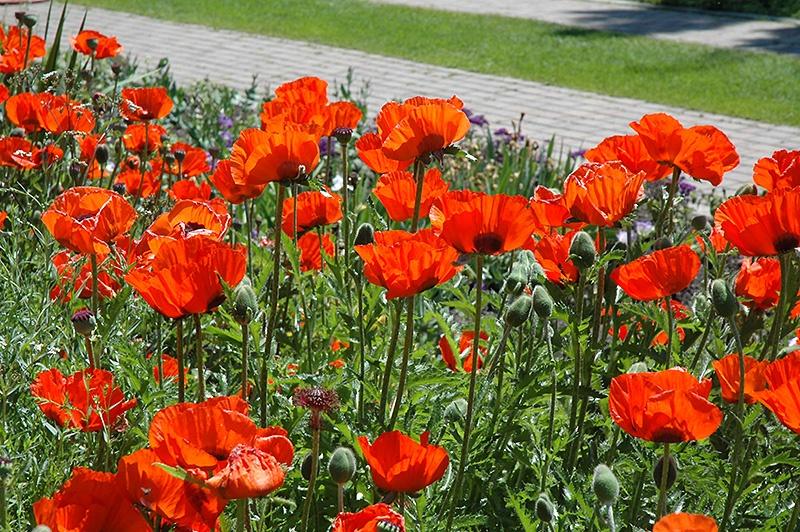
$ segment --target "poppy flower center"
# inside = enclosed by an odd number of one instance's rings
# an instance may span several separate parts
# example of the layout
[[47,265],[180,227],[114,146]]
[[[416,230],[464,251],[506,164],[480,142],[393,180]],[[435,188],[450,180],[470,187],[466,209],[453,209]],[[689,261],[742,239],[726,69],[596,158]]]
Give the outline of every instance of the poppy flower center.
[[184,230],[185,234],[188,234],[194,231],[205,229],[205,226],[202,224],[197,222],[189,221],[191,222],[186,222],[184,226]]
[[776,249],[779,253],[784,253],[792,250],[796,248],[800,245],[800,241],[798,240],[797,236],[789,234],[780,236],[776,239],[774,244]]
[[652,441],[662,443],[678,443],[684,441],[684,436],[682,432],[672,427],[663,427],[653,432]]
[[281,181],[291,180],[295,180],[298,178],[299,164],[293,161],[285,161],[280,164],[278,168],[277,173]]
[[440,150],[445,147],[445,141],[443,135],[434,134],[427,135],[420,141],[418,152],[420,155],[427,154]]
[[475,236],[473,242],[476,249],[477,253],[490,255],[498,252],[502,249],[503,241],[502,237],[496,233],[492,232],[493,233],[483,233]]

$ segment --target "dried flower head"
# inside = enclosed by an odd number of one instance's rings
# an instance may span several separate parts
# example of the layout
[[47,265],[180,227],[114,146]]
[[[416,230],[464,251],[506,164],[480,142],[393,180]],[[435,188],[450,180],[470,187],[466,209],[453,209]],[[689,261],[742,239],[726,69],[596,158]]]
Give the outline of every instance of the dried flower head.
[[337,393],[333,390],[315,386],[316,387],[301,388],[299,387],[295,389],[293,397],[293,403],[297,406],[310,409],[315,413],[331,411],[339,406],[339,398]]

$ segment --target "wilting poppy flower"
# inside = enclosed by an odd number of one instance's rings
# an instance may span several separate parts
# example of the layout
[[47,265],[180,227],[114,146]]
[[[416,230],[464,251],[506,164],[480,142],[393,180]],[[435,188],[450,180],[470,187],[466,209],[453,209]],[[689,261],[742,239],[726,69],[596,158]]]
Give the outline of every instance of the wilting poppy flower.
[[789,151],[787,150],[777,150],[769,157],[765,157],[758,160],[754,167],[753,181],[758,185],[769,191],[792,188],[800,185],[800,150]]
[[155,252],[152,259],[137,266],[125,276],[126,280],[152,308],[169,318],[181,318],[191,314],[201,314],[212,311],[224,301],[225,297],[222,282],[233,288],[243,279],[246,267],[246,250],[243,246],[232,247],[206,235],[164,240]]
[[600,144],[584,153],[584,157],[587,161],[595,163],[602,163],[614,161],[618,161],[633,174],[644,173],[647,181],[657,181],[671,175],[670,167],[660,164],[650,156],[644,143],[639,135],[620,135],[606,138]]
[[536,222],[525,198],[520,196],[492,195],[465,190],[447,192],[434,200],[429,215],[434,232],[461,253],[495,255],[521,248],[529,237]]
[[746,195],[732,197],[720,205],[715,213],[715,222],[727,240],[738,249],[741,254],[747,256],[775,256],[792,250],[800,245],[800,217],[796,215],[800,210],[800,188],[784,190],[777,190],[769,193],[764,196]]
[[123,88],[120,94],[121,100],[119,105],[121,114],[124,119],[135,122],[142,121],[146,121],[163,118],[169,114],[173,106],[173,102],[164,87],[145,87],[143,88]]
[[80,53],[88,56],[92,56],[96,59],[102,59],[114,57],[123,49],[114,36],[107,36],[99,32],[92,30],[85,30],[70,39],[73,49]]
[[617,267],[611,274],[611,279],[627,293],[631,298],[641,301],[648,301],[666,297],[686,289],[696,277],[700,267],[700,260],[696,253],[688,245],[680,245],[656,251],[638,258],[631,262]]
[[231,203],[236,204],[240,204],[246,200],[260,196],[267,184],[254,185],[248,184],[239,184],[234,181],[231,174],[231,162],[228,160],[223,160],[217,164],[214,172],[209,178],[209,180],[225,199]]
[[[56,270],[57,278],[56,285],[50,290],[50,298],[65,303],[70,301],[73,293],[82,299],[89,299],[92,294],[92,270],[90,261],[80,255],[74,255],[65,250],[58,253],[53,257],[52,262]],[[99,298],[114,298],[121,287],[120,283],[111,274],[121,275],[121,268],[115,259],[109,257],[102,261],[98,261],[98,277],[97,290]]]
[[[462,368],[464,372],[471,372],[473,363],[474,331],[464,331],[461,336],[458,343],[459,357],[462,361],[460,364],[456,362],[456,357],[446,336],[442,336],[439,341],[439,346],[442,357],[448,369],[455,372]],[[485,345],[479,345],[479,351],[481,355],[485,356],[489,350]],[[488,340],[488,333],[482,331],[480,335],[481,340]],[[480,355],[478,358],[478,368],[480,369],[483,364],[483,359]]]
[[560,286],[576,282],[579,277],[580,272],[570,258],[570,248],[575,231],[563,235],[556,233],[544,235],[538,242],[526,244],[526,248],[532,250],[537,261],[541,266],[548,280]]
[[[165,353],[161,355],[164,378],[168,380],[176,380],[179,373],[177,359]],[[158,365],[153,367],[153,373],[154,379],[157,383],[161,383],[161,377]],[[189,368],[184,368],[184,374],[188,376]]]
[[776,416],[782,424],[795,433],[800,434],[800,351],[794,351],[788,355],[769,364],[764,370],[764,377],[767,383],[767,388],[757,393],[757,399]]
[[710,517],[696,514],[679,513],[663,516],[653,527],[653,532],[718,532],[718,527],[714,519]]
[[[738,403],[740,384],[740,362],[738,353],[734,353],[712,362],[720,384],[722,397],[727,403]],[[745,403],[750,404],[756,403],[758,393],[764,390],[766,386],[764,371],[769,362],[760,361],[749,356],[745,356]]]
[[76,252],[88,254],[105,254],[109,252],[111,244],[126,233],[134,223],[136,213],[132,206],[119,194],[102,188],[92,187],[74,187],[60,194],[42,215],[43,223],[60,244]]
[[781,278],[780,263],[778,259],[765,257],[756,259],[746,258],[742,263],[735,282],[735,294],[744,299],[744,304],[754,309],[767,310],[777,305],[781,288]]
[[64,428],[76,428],[86,432],[97,432],[105,428],[114,429],[124,422],[123,414],[136,405],[136,399],[125,400],[121,389],[115,385],[112,372],[100,369],[87,369],[65,376],[56,368],[39,373],[31,386],[31,392],[43,413]]
[[146,230],[137,244],[137,252],[141,254],[149,251],[156,252],[164,237],[171,239],[185,238],[203,235],[221,241],[229,228],[232,220],[225,204],[220,198],[208,202],[189,200],[181,200],[175,203],[170,211],[159,216],[153,222]]
[[329,104],[321,111],[324,118],[324,124],[322,127],[322,136],[332,136],[336,129],[348,129],[352,130],[356,128],[362,117],[362,112],[354,103],[347,101],[340,101]]
[[35,35],[31,35],[29,40],[29,30],[26,28],[21,28],[17,26],[11,26],[6,33],[0,26],[0,47],[3,53],[0,56],[0,73],[7,74],[11,74],[21,71],[38,58],[45,56],[46,52],[46,44],[44,39]]
[[645,115],[639,122],[632,122],[630,125],[638,134],[652,158],[662,164],[676,167],[696,179],[709,181],[714,186],[721,184],[723,175],[739,165],[739,157],[733,145],[724,133],[715,127],[702,125],[685,128],[672,116],[662,113]]
[[119,485],[115,474],[95,471],[80,466],[72,470],[72,475],[52,497],[39,499],[33,506],[34,517],[37,524],[47,526],[54,532],[102,532],[112,530],[122,532],[149,532],[151,528],[147,521],[134,506]]
[[536,224],[533,229],[533,233],[540,235],[550,234],[553,229],[564,226],[570,215],[570,213],[564,203],[562,195],[548,188],[541,186],[537,186],[534,191],[534,195],[530,200],[529,207],[536,220]]
[[216,489],[224,497],[228,499],[242,499],[260,497],[268,494],[282,486],[285,474],[281,465],[275,457],[268,453],[246,445],[238,444],[231,451],[224,466],[210,478],[206,481],[206,485]]
[[162,173],[160,167],[160,159],[155,159],[147,163],[144,172],[141,171],[138,159],[131,158],[125,163],[125,169],[118,174],[115,180],[116,184],[124,185],[126,192],[130,195],[135,197],[146,198],[159,194],[162,189]]
[[231,150],[231,174],[235,183],[257,185],[272,182],[290,182],[303,178],[311,173],[320,161],[319,143],[313,135],[301,131],[287,130],[281,133],[268,133],[258,130],[244,130]]
[[387,298],[410,297],[448,281],[459,271],[460,267],[455,264],[458,258],[458,252],[443,240],[435,236],[431,230],[423,230],[416,233],[408,233],[404,231],[385,231],[375,233],[375,240],[373,244],[359,245],[353,247],[364,262],[364,274],[369,282],[387,289]]
[[470,122],[466,115],[462,110],[443,100],[436,100],[412,108],[397,124],[385,138],[382,145],[383,152],[389,158],[401,161],[426,157],[432,153],[440,151],[461,140],[469,130]]
[[294,224],[295,200],[297,205],[297,233],[303,233],[314,228],[333,224],[342,219],[341,198],[338,194],[332,193],[326,189],[318,191],[309,191],[298,194],[297,198],[288,198],[284,200],[281,226],[284,233],[290,237],[294,237],[293,228]]
[[300,251],[300,270],[303,272],[322,269],[323,264],[322,253],[329,257],[333,256],[335,252],[334,243],[328,234],[323,235],[321,245],[320,242],[320,236],[315,232],[308,232],[299,238],[297,244]]
[[146,147],[146,152],[151,153],[160,149],[162,145],[162,138],[167,133],[165,128],[158,124],[146,122],[135,123],[128,126],[122,136],[123,144],[127,150],[136,154],[140,154],[144,152]]
[[366,133],[359,138],[355,143],[355,148],[360,159],[371,169],[375,172],[381,174],[404,170],[408,168],[413,163],[413,159],[398,161],[387,157],[382,150],[383,139],[377,133]]
[[[395,171],[381,176],[372,192],[379,200],[386,210],[391,220],[398,221],[404,221],[412,218],[415,204],[417,184],[412,174],[406,171]],[[449,186],[442,178],[441,171],[435,167],[425,171],[419,213],[420,218],[428,217],[433,200],[447,192]]]
[[612,379],[609,395],[609,409],[612,420],[626,432],[632,436],[649,441],[663,443],[673,443],[706,439],[716,431],[722,420],[722,411],[707,400],[712,384],[711,380],[698,381],[691,374],[680,368],[674,368],[664,371],[623,374]]
[[585,163],[568,176],[564,183],[564,204],[574,217],[584,222],[601,227],[610,227],[632,212],[641,195],[645,174],[641,172],[634,174],[619,162],[608,162],[606,163]]
[[370,467],[374,483],[381,490],[388,492],[413,493],[421,490],[442,478],[449,464],[449,456],[444,448],[428,443],[429,433],[425,432],[420,437],[420,444],[398,430],[383,433],[371,444],[366,436],[360,436],[358,440],[361,450]]
[[372,532],[384,529],[388,529],[387,525],[392,525],[392,530],[399,532],[405,532],[405,525],[403,516],[392,510],[390,506],[384,503],[377,503],[354,513],[346,512],[339,513],[333,522],[331,532]]

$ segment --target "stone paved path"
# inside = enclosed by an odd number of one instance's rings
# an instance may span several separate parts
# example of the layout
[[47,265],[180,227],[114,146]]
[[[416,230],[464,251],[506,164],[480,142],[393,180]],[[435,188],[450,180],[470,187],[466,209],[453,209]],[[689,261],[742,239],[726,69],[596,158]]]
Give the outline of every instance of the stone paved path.
[[800,20],[760,18],[675,9],[665,9],[635,2],[607,0],[372,0],[377,2],[473,13],[502,15],[511,17],[535,19],[551,23],[636,34],[656,38],[704,44],[720,47],[772,51],[800,55]]
[[[555,133],[565,149],[589,148],[608,135],[629,133],[628,123],[646,113],[661,111],[672,113],[687,125],[710,123],[722,128],[737,146],[742,159],[740,167],[729,174],[724,184],[727,191],[750,180],[754,161],[780,148],[800,147],[800,128],[769,125],[753,121],[691,111],[629,99],[612,97],[514,79],[473,73],[319,45],[227,31],[217,31],[201,26],[180,24],[100,9],[90,9],[85,27],[116,35],[128,53],[150,63],[167,56],[170,60],[175,78],[184,83],[206,78],[242,89],[250,84],[251,74],[258,74],[261,83],[273,87],[284,81],[307,75],[315,75],[331,81],[343,81],[349,67],[353,67],[356,84],[369,81],[369,116],[373,117],[379,106],[388,99],[409,97],[413,95],[448,96],[455,93],[475,112],[485,114],[494,127],[508,126],[524,112],[523,132],[536,139],[547,139]],[[83,15],[83,9],[74,7],[69,11],[65,31],[65,38],[76,33]],[[30,7],[43,19],[47,3]],[[0,11],[6,22],[13,19],[13,10]]]

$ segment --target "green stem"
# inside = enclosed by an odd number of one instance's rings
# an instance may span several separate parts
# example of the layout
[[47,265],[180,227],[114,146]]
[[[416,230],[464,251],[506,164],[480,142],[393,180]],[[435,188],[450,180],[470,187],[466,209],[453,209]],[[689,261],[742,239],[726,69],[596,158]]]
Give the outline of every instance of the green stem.
[[673,339],[674,319],[671,302],[669,297],[665,297],[664,301],[666,308],[668,320],[667,341],[665,360],[665,369],[669,369],[671,365],[671,357],[673,349]]
[[249,498],[245,498],[237,501],[237,517],[236,532],[245,532],[245,526],[249,524]]
[[[312,505],[317,474],[319,449],[320,445],[320,431],[319,427],[312,427],[311,469],[310,474],[308,490],[305,498],[301,528],[301,532],[306,532]],[[312,416],[318,416],[318,413],[312,413]],[[312,425],[315,423],[312,420]]]
[[[592,343],[597,344],[600,336],[601,328],[600,326],[604,295],[605,295],[605,268],[601,266],[598,270],[598,274],[595,298],[595,303],[592,324]],[[602,227],[598,227],[598,245],[600,254],[604,253],[606,246],[605,234]]]
[[668,223],[668,228],[672,228],[672,223],[671,212],[675,195],[677,191],[679,179],[681,174],[680,168],[674,166],[672,178],[669,188],[667,201],[658,218],[655,229],[656,235],[657,238],[662,236],[664,232],[664,225]]
[[241,372],[242,380],[242,387],[241,396],[244,401],[248,401],[248,395],[247,391],[248,385],[249,345],[249,323],[241,323],[242,335],[242,368]]
[[344,484],[337,484],[337,498],[338,512],[340,513],[344,512]]
[[185,376],[184,367],[183,344],[183,319],[179,317],[176,321],[176,355],[178,370],[178,402],[183,403],[185,399]]
[[543,334],[546,340],[547,352],[549,356],[551,365],[551,392],[549,408],[548,425],[545,448],[546,454],[545,464],[543,468],[540,491],[545,492],[552,456],[552,447],[554,435],[554,430],[555,412],[557,396],[557,376],[556,365],[551,342],[548,320],[544,320],[543,329]]
[[659,487],[659,494],[657,506],[656,518],[659,519],[666,513],[667,492],[668,476],[670,468],[669,466],[670,460],[670,444],[665,442],[662,463],[662,472]]
[[387,355],[382,382],[379,415],[381,425],[383,425],[388,397],[389,388],[391,377],[391,371],[393,366],[397,342],[399,338],[400,321],[402,309],[400,302],[396,302],[394,306],[395,307],[394,318]]
[[202,330],[200,314],[194,314],[193,316],[195,328],[195,348],[198,377],[198,402],[203,402],[205,399],[205,386],[204,363],[204,354],[202,346]]
[[764,354],[768,349],[770,356],[769,360],[775,360],[778,352],[778,347],[781,342],[783,323],[786,315],[785,306],[788,298],[789,280],[791,272],[791,253],[783,253],[779,258],[781,277],[781,289],[778,303],[776,309],[768,342],[762,354],[762,359]]
[[583,297],[585,289],[585,277],[584,272],[581,272],[574,298],[575,300],[575,309],[574,320],[571,324],[573,344],[574,368],[572,396],[569,429],[570,434],[574,431],[576,424],[577,408],[580,389],[582,359],[580,339],[580,326],[582,322]]
[[359,353],[359,392],[357,410],[358,420],[363,422],[364,414],[364,386],[366,369],[365,348],[364,314],[363,303],[363,283],[359,274],[356,279],[358,303]]
[[92,290],[91,299],[92,313],[97,321],[99,320],[98,311],[99,306],[98,275],[98,270],[97,257],[95,253],[91,253],[90,258],[92,278]]
[[7,506],[6,497],[6,487],[5,478],[0,478],[0,528],[6,531],[7,525],[7,513],[6,504]]
[[351,254],[349,218],[349,189],[347,144],[341,143],[342,157],[342,186],[343,196],[342,206],[343,214],[342,225],[344,248],[345,268],[348,273],[350,270],[350,261]]
[[246,212],[247,230],[247,242],[248,264],[248,275],[251,280],[253,279],[252,247],[253,219],[254,203],[254,199],[248,200],[245,208]]
[[159,315],[156,313],[155,317],[156,321],[156,327],[157,339],[156,344],[157,366],[159,374],[159,388],[163,389],[164,378],[163,361],[162,322]]
[[400,374],[398,382],[397,393],[395,401],[392,410],[389,423],[386,430],[390,431],[393,430],[398,416],[403,397],[407,377],[408,365],[413,342],[414,322],[414,296],[406,298],[406,325]]
[[703,328],[704,330],[703,334],[696,350],[692,361],[689,367],[691,372],[693,372],[702,355],[710,335],[711,330],[713,326],[713,321],[715,314],[713,306],[709,304],[708,314]]
[[85,345],[87,353],[89,368],[94,370],[96,366],[94,356],[91,338],[87,334],[84,338]]
[[[800,520],[800,498],[795,503],[793,511],[790,518],[788,526],[786,530],[790,532],[797,530],[798,521]],[[796,493],[800,492],[799,488]]]

